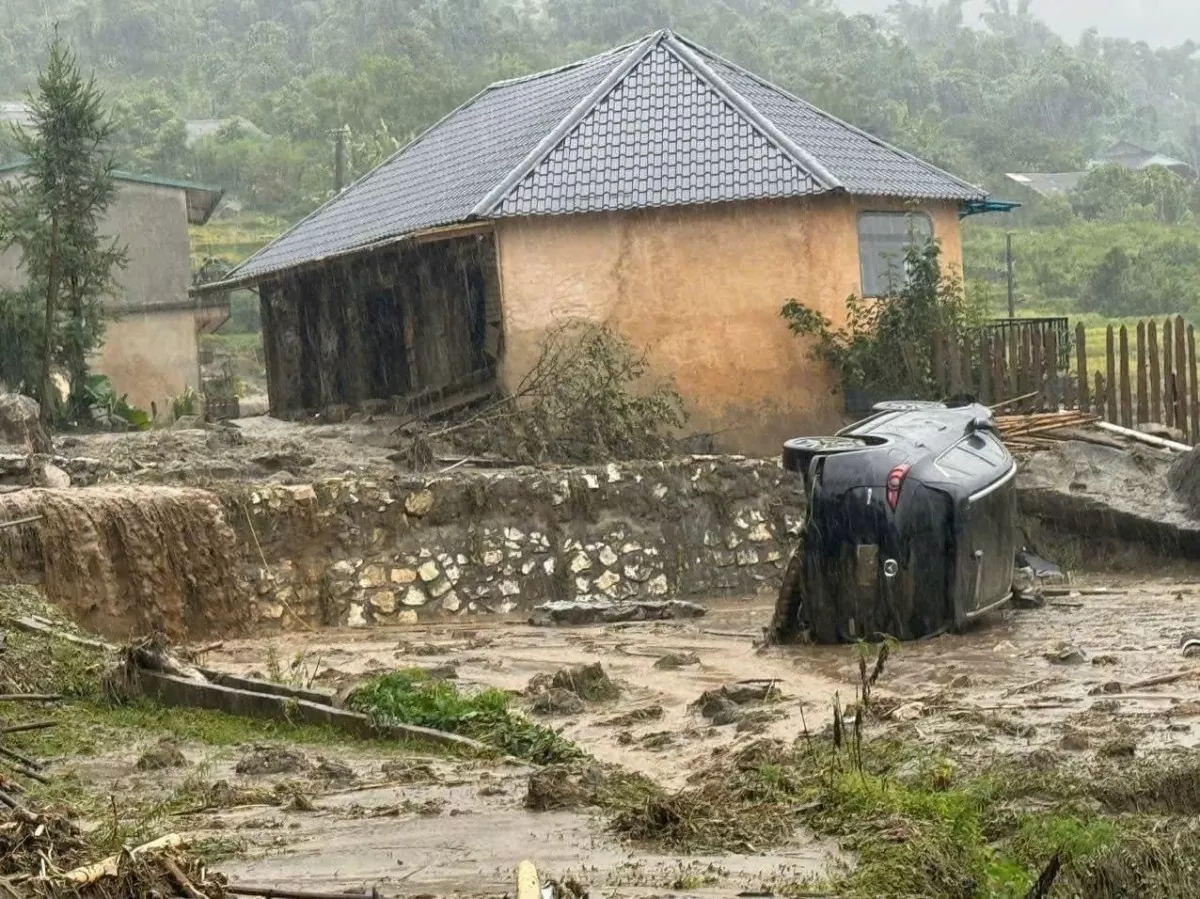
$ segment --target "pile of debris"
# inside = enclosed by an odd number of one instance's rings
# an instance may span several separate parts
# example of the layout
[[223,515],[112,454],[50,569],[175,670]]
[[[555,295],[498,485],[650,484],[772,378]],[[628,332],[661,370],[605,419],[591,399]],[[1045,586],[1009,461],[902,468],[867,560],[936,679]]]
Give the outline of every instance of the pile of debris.
[[1100,419],[1098,415],[1071,410],[1022,414],[996,415],[994,419],[997,429],[1010,449],[1020,451],[1035,451],[1048,449],[1063,441],[1080,441],[1118,449],[1127,449],[1131,442],[1179,452],[1188,452],[1192,447],[1169,438],[1169,432],[1157,433],[1162,426],[1144,425],[1137,429],[1125,428]]

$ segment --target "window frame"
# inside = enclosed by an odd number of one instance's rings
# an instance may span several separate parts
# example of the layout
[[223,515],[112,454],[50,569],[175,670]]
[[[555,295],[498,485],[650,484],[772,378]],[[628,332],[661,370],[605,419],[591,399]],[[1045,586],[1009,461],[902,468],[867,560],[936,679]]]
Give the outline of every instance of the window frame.
[[[856,217],[856,239],[859,261],[860,289],[861,296],[867,299],[878,299],[888,295],[888,288],[873,292],[868,290],[867,277],[867,270],[862,227],[864,219],[872,217],[902,218],[906,220],[922,219],[928,227],[928,240],[933,241],[936,237],[933,218],[926,210],[888,210],[866,209],[859,211]],[[901,249],[907,249],[908,244],[902,244]]]

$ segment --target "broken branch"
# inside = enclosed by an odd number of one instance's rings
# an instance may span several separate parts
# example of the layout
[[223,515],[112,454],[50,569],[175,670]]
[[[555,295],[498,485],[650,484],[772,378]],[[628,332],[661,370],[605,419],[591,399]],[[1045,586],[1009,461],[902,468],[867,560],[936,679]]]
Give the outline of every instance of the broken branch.
[[[73,869],[61,875],[62,879],[81,886],[90,885],[106,877],[116,876],[122,855],[117,853],[98,862]],[[183,845],[183,838],[178,834],[169,834],[143,845],[127,850],[128,857],[132,858],[162,849],[178,848]]]

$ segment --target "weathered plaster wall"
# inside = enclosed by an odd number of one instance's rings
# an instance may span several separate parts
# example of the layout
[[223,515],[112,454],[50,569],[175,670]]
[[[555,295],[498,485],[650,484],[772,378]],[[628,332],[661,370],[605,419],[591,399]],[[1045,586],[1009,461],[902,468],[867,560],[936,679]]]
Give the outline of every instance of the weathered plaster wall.
[[[689,405],[689,431],[715,433],[721,450],[773,456],[787,437],[830,430],[842,420],[841,402],[831,395],[831,375],[810,360],[806,344],[792,337],[778,313],[785,299],[796,298],[838,323],[845,320],[845,298],[861,290],[857,213],[905,209],[901,202],[829,196],[814,199],[731,204],[604,215],[520,219],[502,222],[498,230],[505,336],[502,374],[508,384],[517,383],[536,360],[542,335],[556,318],[577,317],[614,324],[637,346],[647,350],[655,372],[673,377]],[[962,268],[960,224],[954,204],[928,204],[936,235],[942,242],[946,264]]]
[[[406,478],[383,483],[332,481],[314,485],[264,487],[225,498],[229,521],[242,538],[247,577],[252,586],[254,615],[263,628],[298,628],[297,617],[312,624],[361,626],[408,623],[429,618],[524,611],[545,600],[740,596],[777,589],[785,559],[803,518],[803,494],[775,463],[734,459],[690,459],[667,463],[640,463],[585,470],[524,470],[493,475],[461,474],[436,479]],[[269,564],[262,566],[255,537]]]
[[[103,220],[102,234],[118,241],[127,251],[127,267],[115,275],[120,286],[117,294],[106,302],[106,308],[119,317],[108,325],[105,342],[94,362],[96,372],[109,375],[117,392],[128,394],[132,403],[148,409],[151,399],[162,406],[169,396],[181,393],[188,385],[199,387],[198,350],[195,312],[189,308],[188,292],[191,280],[186,195],[178,189],[118,180],[116,193]],[[18,250],[12,249],[0,254],[0,286],[17,287],[25,283]]]
[[94,357],[92,364],[95,371],[109,376],[118,392],[127,393],[132,404],[149,411],[153,401],[160,412],[167,408],[170,397],[181,395],[187,387],[200,388],[199,350],[197,334],[196,313],[190,310],[127,312],[107,325],[105,342]]

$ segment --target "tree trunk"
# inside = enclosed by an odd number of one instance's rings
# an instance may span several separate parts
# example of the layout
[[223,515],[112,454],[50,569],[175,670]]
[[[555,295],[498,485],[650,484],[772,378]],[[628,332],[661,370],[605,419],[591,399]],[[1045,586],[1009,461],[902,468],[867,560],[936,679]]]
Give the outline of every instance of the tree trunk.
[[56,398],[56,391],[53,379],[53,363],[55,330],[54,325],[59,282],[60,252],[59,248],[60,236],[60,224],[58,212],[54,210],[52,217],[46,295],[45,341],[43,346],[42,377],[41,420],[44,426],[49,427],[52,422]]

